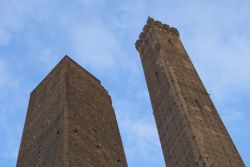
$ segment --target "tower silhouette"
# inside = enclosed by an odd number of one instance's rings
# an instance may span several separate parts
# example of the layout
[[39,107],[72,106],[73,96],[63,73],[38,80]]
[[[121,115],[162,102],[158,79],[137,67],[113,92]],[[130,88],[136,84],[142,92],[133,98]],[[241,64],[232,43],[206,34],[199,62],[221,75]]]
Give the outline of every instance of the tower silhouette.
[[102,86],[99,80],[81,67],[66,55],[60,62],[32,92],[30,98],[28,110],[17,162],[17,167],[127,167],[127,164],[117,123],[115,114],[112,105],[111,98],[106,90]]
[[174,28],[155,20],[148,18],[147,23],[144,27],[142,32],[136,43],[136,47],[139,52],[144,71],[156,122],[159,134],[160,140],[166,163],[168,167],[174,167],[178,166],[183,167],[206,167],[210,166],[217,167],[241,167],[245,166],[224,125],[198,75],[180,40],[178,31]]

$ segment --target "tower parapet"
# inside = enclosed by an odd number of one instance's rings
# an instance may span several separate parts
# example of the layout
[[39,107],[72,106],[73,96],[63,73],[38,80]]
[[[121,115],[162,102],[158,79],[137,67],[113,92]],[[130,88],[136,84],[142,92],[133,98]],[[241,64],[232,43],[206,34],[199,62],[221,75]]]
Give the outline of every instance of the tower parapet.
[[155,29],[158,29],[159,31],[163,31],[163,32],[172,34],[178,37],[179,37],[179,33],[177,29],[173,27],[171,27],[167,24],[163,24],[163,23],[157,20],[155,20],[151,17],[148,17],[146,25],[143,27],[143,31],[140,33],[139,38],[136,42],[135,46],[136,46],[137,49],[140,49],[141,47],[141,45],[144,41],[145,43],[145,38],[149,33],[150,32]]

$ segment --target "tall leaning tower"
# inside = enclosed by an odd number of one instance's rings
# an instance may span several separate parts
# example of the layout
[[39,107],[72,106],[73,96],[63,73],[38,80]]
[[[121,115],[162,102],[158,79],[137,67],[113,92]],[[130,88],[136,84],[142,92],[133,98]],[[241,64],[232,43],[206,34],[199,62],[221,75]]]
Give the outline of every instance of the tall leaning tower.
[[165,160],[168,167],[213,167],[243,167],[245,166],[219,115],[197,73],[180,40],[178,30],[158,21],[155,21],[149,17],[147,23],[144,27],[136,44],[137,51],[139,51],[150,96],[154,114],[164,155]]
[[17,167],[127,167],[127,164],[115,115],[112,105],[111,98],[106,90],[104,89],[99,80],[89,73],[67,56],[65,56],[60,62],[36,88],[31,92],[28,110],[17,162]]

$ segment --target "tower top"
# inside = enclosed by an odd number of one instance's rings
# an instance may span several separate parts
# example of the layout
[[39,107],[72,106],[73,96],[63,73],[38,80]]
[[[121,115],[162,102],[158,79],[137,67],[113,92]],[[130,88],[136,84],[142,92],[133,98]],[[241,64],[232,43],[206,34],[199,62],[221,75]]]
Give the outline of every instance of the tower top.
[[31,93],[31,94],[35,92],[41,87],[42,87],[42,84],[43,86],[45,82],[49,80],[53,77],[53,73],[55,73],[55,71],[64,70],[68,69],[67,68],[67,65],[70,64],[74,66],[79,70],[82,71],[95,81],[99,84],[101,85],[100,79],[99,81],[94,75],[93,75],[81,66],[71,58],[67,55],[65,55],[60,61],[52,70],[52,71],[47,74],[47,75],[38,85]]
[[172,34],[178,37],[179,37],[179,33],[177,29],[161,22],[161,21],[156,20],[149,16],[147,20],[147,22],[145,26],[143,27],[143,31],[140,33],[139,38],[136,42],[135,45],[137,49],[140,49],[141,45],[144,41],[144,40],[148,33],[152,31],[154,29],[158,29],[158,30],[167,32]]
[[95,77],[94,75],[89,72],[75,61],[70,57],[67,55],[65,55],[62,59],[58,64],[59,64],[65,61],[68,61],[73,64],[77,66],[91,77],[95,80],[100,83],[100,80]]

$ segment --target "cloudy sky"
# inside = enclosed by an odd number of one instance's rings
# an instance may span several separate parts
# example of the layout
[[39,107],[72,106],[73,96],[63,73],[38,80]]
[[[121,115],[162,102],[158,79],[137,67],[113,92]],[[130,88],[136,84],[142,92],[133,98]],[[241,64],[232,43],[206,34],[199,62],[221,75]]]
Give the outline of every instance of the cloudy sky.
[[66,54],[70,56],[86,69],[99,78],[112,97],[127,158],[130,167],[164,167],[165,165],[154,120],[141,63],[134,44],[148,16],[152,17],[177,28],[180,32],[183,43],[214,102],[234,142],[247,166],[250,166],[250,111],[250,18],[250,0],[188,0],[135,0],[75,0],[71,1],[61,0],[0,0],[0,145],[0,167],[11,167],[15,166],[28,103],[29,94],[35,87],[58,62]]

